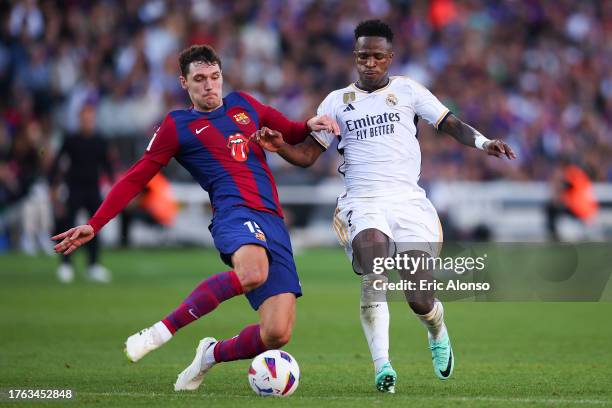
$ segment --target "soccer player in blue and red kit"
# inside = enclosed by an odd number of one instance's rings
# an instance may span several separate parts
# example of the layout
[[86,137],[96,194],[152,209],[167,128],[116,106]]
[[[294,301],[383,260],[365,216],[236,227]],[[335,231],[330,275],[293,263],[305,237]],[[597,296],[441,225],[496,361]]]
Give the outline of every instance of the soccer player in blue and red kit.
[[220,303],[235,296],[245,294],[253,308],[259,312],[259,324],[247,326],[234,338],[218,341],[211,337],[201,340],[194,360],[177,378],[175,390],[193,390],[198,388],[205,373],[216,363],[251,358],[266,350],[280,348],[289,341],[295,317],[295,299],[301,295],[301,288],[293,258],[289,236],[284,223],[275,183],[262,148],[249,137],[263,125],[281,132],[287,141],[295,144],[301,142],[313,131],[323,130],[339,133],[338,125],[327,116],[314,117],[305,122],[293,122],[271,107],[264,105],[245,93],[233,92],[221,99],[223,79],[220,60],[211,46],[197,45],[184,50],[179,57],[181,73],[179,79],[194,105],[190,109],[171,111],[153,136],[142,158],[115,184],[102,204],[86,225],[77,226],[52,238],[59,241],[55,248],[58,253],[68,254],[92,239],[104,225],[119,213],[146,185],[149,180],[174,157],[209,194],[214,214],[210,230],[222,259],[232,270],[214,275],[201,282],[176,310],[157,323],[129,337],[126,342],[126,354],[131,361],[135,362],[170,340],[176,331],[214,310]]

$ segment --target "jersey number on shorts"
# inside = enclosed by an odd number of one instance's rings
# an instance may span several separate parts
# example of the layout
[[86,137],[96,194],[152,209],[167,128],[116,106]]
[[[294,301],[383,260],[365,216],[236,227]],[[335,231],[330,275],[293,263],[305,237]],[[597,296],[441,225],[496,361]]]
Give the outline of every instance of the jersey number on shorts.
[[243,223],[243,225],[246,225],[250,232],[254,234],[256,239],[260,240],[261,241],[266,241],[265,235],[257,223],[253,221],[248,221]]

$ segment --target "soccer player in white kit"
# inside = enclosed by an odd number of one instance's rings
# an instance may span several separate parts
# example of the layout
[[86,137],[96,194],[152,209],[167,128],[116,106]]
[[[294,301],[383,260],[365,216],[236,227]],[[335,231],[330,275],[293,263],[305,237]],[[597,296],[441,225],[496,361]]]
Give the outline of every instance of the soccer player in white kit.
[[[339,197],[334,219],[334,228],[352,263],[354,271],[362,277],[360,318],[374,364],[376,388],[383,392],[394,392],[397,376],[389,361],[389,310],[383,294],[373,289],[373,282],[388,277],[373,273],[374,258],[405,254],[415,257],[423,256],[438,257],[442,237],[442,229],[435,209],[418,183],[421,164],[421,156],[416,127],[417,118],[422,118],[439,130],[449,134],[463,144],[483,150],[490,155],[512,159],[516,157],[510,147],[501,140],[490,140],[452,114],[429,90],[407,77],[387,75],[393,56],[392,47],[393,33],[389,26],[378,20],[368,20],[359,24],[355,30],[355,61],[360,80],[330,93],[319,106],[317,115],[328,115],[339,124],[339,135],[324,131],[314,133],[303,143],[293,146],[284,143],[279,132],[263,128],[253,135],[265,149],[275,151],[292,164],[308,167],[339,137],[338,151],[345,159],[339,170],[344,175],[346,191]],[[454,365],[454,357],[445,323],[442,303],[435,298],[433,291],[406,291],[405,296],[412,310],[426,327],[435,374],[443,381],[451,376]],[[411,276],[415,279],[431,279],[428,270],[418,270]]]

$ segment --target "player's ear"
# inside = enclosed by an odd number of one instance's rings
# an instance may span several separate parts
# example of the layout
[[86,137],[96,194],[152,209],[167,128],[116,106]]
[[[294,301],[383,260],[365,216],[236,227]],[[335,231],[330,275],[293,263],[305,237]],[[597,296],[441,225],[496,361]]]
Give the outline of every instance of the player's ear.
[[187,81],[185,77],[181,75],[179,77],[179,81],[181,85],[181,87],[185,90],[187,90]]

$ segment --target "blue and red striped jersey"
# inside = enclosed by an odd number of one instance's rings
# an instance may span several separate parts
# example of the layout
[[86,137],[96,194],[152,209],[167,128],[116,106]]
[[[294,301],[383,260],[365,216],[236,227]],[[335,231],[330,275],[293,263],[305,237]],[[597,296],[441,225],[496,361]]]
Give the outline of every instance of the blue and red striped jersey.
[[201,112],[193,108],[173,111],[168,114],[152,138],[143,157],[165,166],[173,156],[209,194],[214,212],[234,206],[242,206],[283,216],[273,175],[267,163],[264,151],[256,142],[249,141],[249,136],[263,125],[280,131],[288,142],[294,144],[303,141],[310,132],[304,122],[291,122],[279,112],[268,106],[262,104],[247,94],[240,92],[233,92],[223,98],[223,106],[211,112]]

